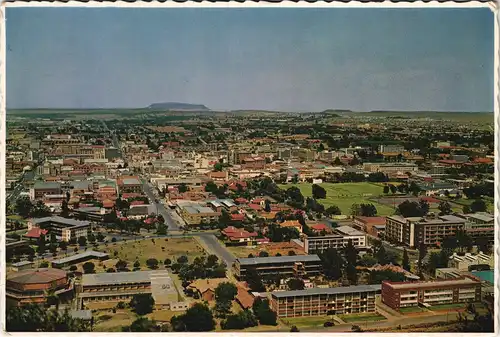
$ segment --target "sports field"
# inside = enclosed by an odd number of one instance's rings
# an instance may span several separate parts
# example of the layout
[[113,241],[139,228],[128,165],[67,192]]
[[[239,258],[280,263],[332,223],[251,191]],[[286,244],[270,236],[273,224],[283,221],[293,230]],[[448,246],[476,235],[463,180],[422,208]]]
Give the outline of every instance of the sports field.
[[[379,215],[390,215],[394,214],[394,209],[390,206],[381,204],[370,200],[369,199],[383,195],[383,187],[375,184],[364,182],[358,183],[326,183],[318,184],[326,190],[326,199],[319,199],[318,202],[322,203],[326,208],[330,206],[335,205],[339,207],[343,215],[350,215],[352,204],[371,203],[376,207]],[[312,197],[312,183],[301,183],[299,184],[291,184],[279,185],[279,187],[285,190],[293,186],[297,186],[305,197]]]

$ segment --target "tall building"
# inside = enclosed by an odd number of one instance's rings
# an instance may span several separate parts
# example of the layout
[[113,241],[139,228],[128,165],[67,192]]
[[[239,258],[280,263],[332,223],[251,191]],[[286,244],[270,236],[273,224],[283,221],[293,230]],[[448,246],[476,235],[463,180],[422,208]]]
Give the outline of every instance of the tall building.
[[426,246],[434,246],[440,244],[445,237],[456,235],[457,230],[463,230],[465,225],[465,220],[456,216],[448,215],[431,218],[416,217],[406,218],[396,215],[386,217],[385,239],[390,239],[403,244],[409,247],[418,247],[422,241]]

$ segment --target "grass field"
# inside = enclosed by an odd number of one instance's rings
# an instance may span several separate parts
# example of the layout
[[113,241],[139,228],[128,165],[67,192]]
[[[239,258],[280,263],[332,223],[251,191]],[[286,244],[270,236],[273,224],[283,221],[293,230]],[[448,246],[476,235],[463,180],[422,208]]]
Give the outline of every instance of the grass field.
[[293,326],[294,325],[298,327],[300,330],[301,326],[302,328],[319,327],[323,327],[324,323],[333,320],[328,316],[310,316],[308,317],[299,317],[287,318],[283,318],[282,321],[289,326]]
[[435,305],[430,307],[429,310],[433,311],[434,310],[445,310],[449,309],[450,311],[459,310],[465,310],[466,304],[462,303],[449,303],[451,304],[447,304]]
[[[163,239],[155,239],[155,243],[150,239],[138,241],[133,241],[118,245],[109,245],[108,250],[111,258],[116,258],[122,259],[132,264],[138,259],[142,268],[146,268],[146,260],[150,258],[155,258],[162,263],[167,257],[173,261],[183,255],[187,256],[190,262],[192,262],[194,258],[206,254],[203,248],[192,238],[168,238],[168,242]],[[115,257],[114,253],[116,251],[118,252],[116,257]]]
[[[359,183],[325,183],[319,184],[327,191],[326,199],[317,200],[327,208],[332,205],[336,205],[340,208],[343,215],[350,215],[352,205],[356,203],[372,203],[377,209],[379,215],[390,215],[394,214],[394,210],[392,207],[368,200],[371,198],[375,198],[383,194],[383,186],[365,182]],[[308,183],[301,183],[299,184],[291,184],[279,185],[279,187],[285,190],[293,186],[295,186],[299,188],[304,197],[312,197],[312,184]]]
[[[113,314],[108,312],[102,314],[98,316],[97,324],[95,324],[94,329],[95,332],[120,332],[122,327],[128,326],[135,320],[137,316],[129,309],[124,310],[120,310]],[[105,318],[105,320],[101,319]]]
[[404,314],[405,313],[414,313],[423,312],[426,310],[420,307],[416,306],[417,307],[404,307],[399,309],[399,313],[400,312]]
[[354,322],[375,321],[385,320],[387,318],[379,314],[373,313],[359,313],[357,314],[351,314],[339,315],[339,319],[340,317],[344,322],[349,323]]

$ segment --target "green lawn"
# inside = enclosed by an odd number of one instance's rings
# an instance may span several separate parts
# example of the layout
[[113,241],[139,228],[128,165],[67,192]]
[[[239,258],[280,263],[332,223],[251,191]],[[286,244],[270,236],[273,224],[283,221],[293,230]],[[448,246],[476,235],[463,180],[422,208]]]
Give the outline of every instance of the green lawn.
[[282,318],[281,320],[286,324],[290,326],[296,325],[299,329],[302,327],[319,327],[317,326],[323,327],[324,323],[333,320],[328,316],[309,316],[307,317],[300,317]]
[[377,313],[356,313],[354,314],[350,314],[338,315],[344,322],[349,323],[353,322],[370,321],[377,321],[384,320],[387,318]]
[[447,304],[435,305],[430,307],[429,310],[441,310],[450,309],[450,311],[460,309],[464,309],[466,308],[466,304],[464,303],[449,303],[451,304]]
[[[371,203],[377,208],[378,214],[382,216],[394,214],[394,210],[392,207],[380,204],[369,200],[369,199],[383,195],[383,186],[365,182],[359,183],[325,183],[319,184],[327,191],[326,199],[320,199],[319,202],[323,204],[326,208],[332,205],[336,205],[340,208],[343,215],[350,215],[352,205],[356,203]],[[301,183],[299,184],[289,184],[279,185],[279,187],[285,190],[293,186],[295,186],[299,188],[304,197],[312,197],[312,184],[308,183]]]
[[399,309],[399,312],[404,313],[413,313],[426,311],[424,309],[418,306],[414,306],[416,307],[404,307]]

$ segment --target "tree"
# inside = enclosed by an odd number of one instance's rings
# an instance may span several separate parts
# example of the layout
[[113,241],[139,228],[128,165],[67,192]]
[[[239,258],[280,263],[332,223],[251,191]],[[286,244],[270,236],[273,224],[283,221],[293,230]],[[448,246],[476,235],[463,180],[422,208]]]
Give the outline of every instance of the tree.
[[426,201],[422,200],[419,202],[412,201],[412,202],[405,200],[404,202],[398,205],[396,212],[397,213],[402,216],[406,218],[409,217],[421,217],[426,216],[429,210],[429,205]]
[[351,207],[351,215],[354,216],[359,216],[361,213],[361,209],[360,205],[355,203]]
[[184,255],[182,256],[180,256],[177,260],[178,263],[180,264],[184,264],[188,263],[188,257]]
[[329,248],[319,255],[322,262],[324,272],[326,279],[338,280],[342,275],[342,270],[344,263],[342,258],[335,248]]
[[215,295],[216,303],[215,310],[220,317],[225,317],[231,310],[231,305],[232,301],[237,294],[237,290],[236,286],[232,283],[224,282],[219,284],[215,290]]
[[78,240],[78,245],[81,246],[86,246],[87,242],[87,238],[83,236],[79,236],[77,242]]
[[427,248],[424,242],[421,242],[419,245],[419,250],[418,248],[419,253],[418,258],[417,267],[420,275],[422,275],[422,266],[423,260],[425,257],[427,253]]
[[375,252],[375,257],[380,265],[386,265],[388,262],[387,253],[384,246],[382,244],[379,249]]
[[404,248],[402,262],[402,266],[406,271],[410,271],[410,263],[408,253],[406,249],[407,248]]
[[290,332],[300,332],[300,331],[297,327],[296,325],[293,325],[290,330]]
[[485,212],[487,211],[487,207],[485,202],[483,201],[485,200],[477,199],[471,203],[470,208],[471,212],[475,213],[476,212]]
[[135,267],[133,268],[140,268],[140,262],[137,260],[136,260],[133,266]]
[[359,207],[359,215],[369,217],[373,217],[377,215],[377,211],[376,207],[372,204],[360,204]]
[[29,198],[25,197],[16,200],[15,208],[15,212],[25,218],[29,217],[32,212],[33,206],[33,205]]
[[59,244],[59,248],[64,251],[66,251],[68,247],[68,243],[65,241],[60,241]]
[[266,198],[265,203],[264,211],[269,213],[270,211],[271,213],[271,202],[267,199]]
[[259,297],[255,299],[253,304],[252,309],[259,321],[263,325],[277,325],[277,316],[275,312],[271,310],[268,299],[263,299]]
[[148,314],[152,312],[155,302],[151,294],[147,293],[145,294],[135,294],[131,300],[129,304],[131,308],[133,308],[135,312],[139,315],[144,315]]
[[61,206],[61,216],[67,218],[69,215],[68,201],[67,200],[63,200]]
[[80,319],[74,318],[69,314],[68,309],[61,313],[57,310],[51,310],[35,304],[28,304],[21,307],[16,306],[8,307],[6,314],[6,330],[9,332],[89,332],[90,330],[89,324]]
[[170,322],[174,331],[187,331],[196,332],[211,331],[215,329],[216,322],[210,309],[206,304],[199,303],[195,303],[192,307],[187,310],[185,314],[178,316],[173,317]]
[[122,260],[120,259],[115,265],[115,266],[118,271],[122,271],[126,269],[128,264],[127,261]]
[[397,191],[397,189],[395,185],[391,184],[390,183],[389,188],[392,194],[395,194]]
[[355,266],[356,265],[357,257],[357,253],[356,249],[353,244],[351,239],[349,239],[347,244],[344,249],[344,253],[345,257],[347,263]]
[[154,258],[150,258],[146,260],[146,265],[151,269],[156,269],[158,268],[158,264],[159,264],[158,260]]
[[94,263],[89,261],[89,262],[84,263],[82,266],[83,269],[85,274],[91,274],[95,273],[95,267]]
[[253,292],[262,292],[266,291],[266,289],[259,274],[258,273],[255,268],[248,268],[247,271],[246,276],[246,280],[249,287]]
[[288,189],[287,188],[286,194],[289,200],[293,206],[302,207],[304,203],[305,199],[300,190],[298,187],[293,186]]
[[39,268],[45,268],[49,267],[49,262],[47,261],[43,261],[39,264]]
[[178,190],[180,193],[184,193],[188,191],[189,190],[188,186],[184,183],[182,183],[178,186]]
[[464,205],[462,211],[463,209],[463,213],[465,214],[469,214],[472,213],[471,209],[469,205]]
[[164,260],[164,265],[166,266],[170,266],[172,263],[171,259],[167,258]]
[[269,255],[269,253],[265,251],[260,251],[259,253],[259,257],[268,257]]
[[287,282],[287,286],[289,290],[303,290],[305,287],[304,281],[302,279],[296,278],[290,278]]
[[139,317],[130,325],[129,330],[131,332],[157,332],[159,329],[154,320],[150,320],[146,317]]
[[325,214],[330,217],[333,215],[341,215],[341,211],[339,207],[335,205],[332,205],[325,210]]
[[37,251],[39,255],[42,255],[46,250],[46,244],[45,235],[41,234],[38,240],[38,246]]
[[213,254],[210,254],[207,258],[206,265],[204,265],[208,268],[212,268],[216,266],[219,260],[217,256]]
[[248,327],[257,326],[258,322],[255,316],[251,311],[247,310],[243,310],[233,315],[229,315],[226,320],[221,322],[221,327],[223,330],[238,329],[243,329]]
[[356,285],[357,283],[357,270],[355,265],[348,263],[346,269],[346,275],[350,285]]
[[368,276],[368,280],[369,284],[380,284],[385,280],[393,282],[401,282],[405,280],[405,276],[403,273],[395,272],[391,270],[372,270]]
[[96,241],[96,238],[94,234],[93,233],[89,233],[87,237],[88,242],[93,243],[97,242]]
[[388,185],[384,185],[383,189],[383,193],[386,194],[388,194],[390,190],[389,186]]
[[451,214],[452,210],[450,205],[449,203],[445,201],[441,201],[439,204],[438,208],[440,212],[439,214],[440,216],[445,215]]
[[160,222],[157,227],[156,235],[167,235],[168,227],[166,224]]
[[378,263],[377,259],[372,255],[368,254],[364,254],[361,258],[359,263],[361,266],[370,267],[371,267]]
[[325,199],[326,197],[327,193],[325,189],[319,185],[315,184],[313,184],[312,187],[312,195],[314,199]]
[[214,171],[218,172],[222,171],[223,167],[224,166],[220,163],[216,163],[214,166]]

